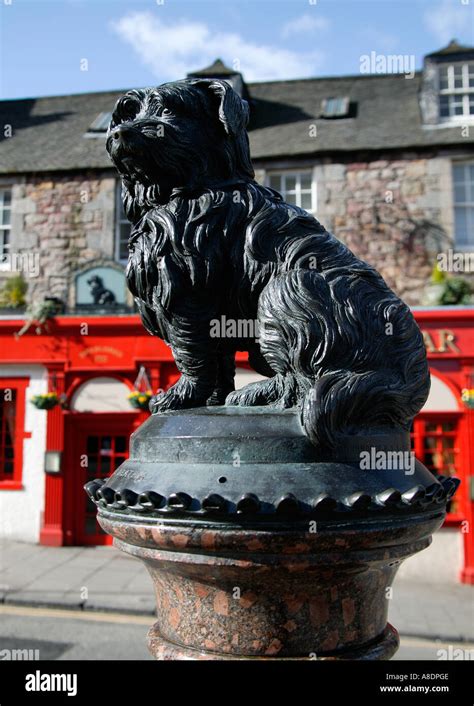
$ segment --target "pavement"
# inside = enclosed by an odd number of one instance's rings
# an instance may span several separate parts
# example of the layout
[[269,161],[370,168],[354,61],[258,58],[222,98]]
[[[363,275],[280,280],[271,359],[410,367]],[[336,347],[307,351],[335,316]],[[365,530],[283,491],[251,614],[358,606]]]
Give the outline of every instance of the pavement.
[[[0,544],[0,604],[9,605],[57,608],[81,611],[111,612],[150,616],[155,613],[155,602],[151,579],[141,562],[125,555],[113,547],[50,547],[3,540]],[[430,583],[401,576],[395,579],[389,607],[389,620],[403,636],[455,642],[474,642],[474,586],[444,581]]]

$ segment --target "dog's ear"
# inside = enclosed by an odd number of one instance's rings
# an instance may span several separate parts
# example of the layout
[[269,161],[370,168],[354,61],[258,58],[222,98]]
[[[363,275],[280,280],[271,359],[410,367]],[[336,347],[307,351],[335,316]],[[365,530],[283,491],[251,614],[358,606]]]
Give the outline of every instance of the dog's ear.
[[240,97],[238,94],[227,81],[219,79],[205,80],[205,79],[198,82],[219,99],[218,115],[221,122],[229,135],[235,137],[246,128],[249,118],[249,109],[248,102]]

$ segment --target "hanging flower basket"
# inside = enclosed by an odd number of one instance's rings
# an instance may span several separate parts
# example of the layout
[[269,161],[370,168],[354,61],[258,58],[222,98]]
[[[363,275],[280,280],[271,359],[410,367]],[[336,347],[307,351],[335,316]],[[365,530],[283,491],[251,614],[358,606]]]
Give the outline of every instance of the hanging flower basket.
[[149,405],[152,394],[152,390],[140,391],[136,390],[129,394],[127,398],[131,406],[136,409],[140,409],[145,411],[149,411]]
[[470,408],[470,409],[474,409],[474,389],[468,389],[466,388],[462,390],[462,400],[466,406]]
[[30,401],[37,409],[48,410],[52,409],[60,403],[58,395],[54,391],[49,393],[43,394],[33,396]]

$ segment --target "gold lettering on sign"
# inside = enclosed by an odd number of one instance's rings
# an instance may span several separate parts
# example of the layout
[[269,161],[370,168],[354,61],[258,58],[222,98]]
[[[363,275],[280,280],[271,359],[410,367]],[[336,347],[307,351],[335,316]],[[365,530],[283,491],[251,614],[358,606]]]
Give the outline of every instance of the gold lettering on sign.
[[100,359],[104,361],[107,359],[107,355],[111,355],[119,358],[123,357],[123,352],[118,349],[108,346],[94,346],[83,349],[79,355],[80,358],[89,357],[99,358],[98,354],[102,354]]
[[428,353],[446,353],[451,352],[456,353],[460,353],[460,350],[456,344],[455,339],[455,335],[451,330],[445,329],[436,329],[437,339],[437,345],[436,345],[433,334],[428,331],[422,331],[422,333],[426,349]]

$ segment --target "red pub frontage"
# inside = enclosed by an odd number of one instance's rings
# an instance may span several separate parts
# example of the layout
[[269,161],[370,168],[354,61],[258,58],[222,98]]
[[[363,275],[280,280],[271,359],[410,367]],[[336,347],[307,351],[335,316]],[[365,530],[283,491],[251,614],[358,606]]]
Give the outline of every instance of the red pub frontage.
[[[128,396],[135,388],[139,371],[146,371],[146,380],[152,390],[167,389],[179,376],[168,347],[145,332],[137,315],[117,316],[58,316],[37,334],[33,328],[19,338],[15,336],[25,322],[11,318],[0,318],[0,388],[3,392],[0,411],[1,448],[0,485],[0,526],[3,536],[54,546],[106,544],[109,540],[96,523],[94,507],[82,489],[88,479],[109,476],[127,456],[129,436],[148,416],[147,412],[131,408]],[[461,486],[451,505],[445,527],[455,530],[464,550],[458,578],[465,583],[474,583],[474,543],[471,529],[473,520],[474,461],[472,451],[474,440],[474,346],[474,309],[459,307],[444,307],[435,309],[415,309],[414,314],[423,333],[431,370],[432,390],[426,405],[414,422],[412,433],[413,448],[417,457],[436,474],[453,475],[461,479]],[[31,401],[32,396],[55,392],[63,402],[50,409],[36,409]],[[258,378],[248,366],[245,353],[238,357],[237,387]]]

